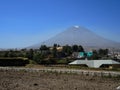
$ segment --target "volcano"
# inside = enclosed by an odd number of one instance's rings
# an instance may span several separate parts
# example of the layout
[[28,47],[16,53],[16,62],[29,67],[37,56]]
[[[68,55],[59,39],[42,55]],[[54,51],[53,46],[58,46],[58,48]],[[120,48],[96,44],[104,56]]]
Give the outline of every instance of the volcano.
[[82,45],[83,47],[87,47],[102,48],[118,48],[120,47],[120,43],[110,40],[104,38],[98,35],[86,28],[78,26],[75,26],[71,27],[64,31],[49,39],[43,42],[37,44],[30,47],[28,48],[38,48],[42,45],[53,46],[54,44],[58,44],[62,46],[67,45],[74,45],[74,44],[78,45]]

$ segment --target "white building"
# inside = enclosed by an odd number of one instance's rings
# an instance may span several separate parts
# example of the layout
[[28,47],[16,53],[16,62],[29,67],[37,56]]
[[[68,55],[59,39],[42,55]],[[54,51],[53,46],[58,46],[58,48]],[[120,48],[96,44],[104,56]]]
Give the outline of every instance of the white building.
[[116,64],[120,65],[120,62],[119,62],[112,60],[76,60],[68,64],[71,65],[87,65],[89,67],[94,68],[98,68],[102,66],[103,65],[116,65]]

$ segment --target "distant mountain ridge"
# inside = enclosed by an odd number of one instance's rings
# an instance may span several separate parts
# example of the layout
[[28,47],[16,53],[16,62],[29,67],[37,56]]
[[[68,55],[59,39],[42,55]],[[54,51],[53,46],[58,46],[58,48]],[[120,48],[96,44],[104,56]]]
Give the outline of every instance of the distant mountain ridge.
[[104,38],[96,34],[88,29],[87,29],[83,27],[78,26],[74,26],[72,27],[71,27],[64,31],[49,39],[45,41],[34,45],[29,47],[30,48],[38,48],[42,45],[44,44],[45,45],[49,46],[53,46],[54,43],[55,45],[55,43],[60,45],[63,46],[68,44],[69,45],[75,45],[73,44],[81,45],[85,47],[89,47],[102,48],[118,48],[120,47],[120,43],[110,40]]

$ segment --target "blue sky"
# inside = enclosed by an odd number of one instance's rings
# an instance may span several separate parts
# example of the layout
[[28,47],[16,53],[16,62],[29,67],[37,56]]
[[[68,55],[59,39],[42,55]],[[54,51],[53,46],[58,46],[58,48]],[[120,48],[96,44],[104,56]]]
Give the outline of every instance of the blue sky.
[[0,0],[0,48],[20,48],[29,46],[43,41],[72,26],[77,25],[83,26],[98,34],[99,35],[103,36],[106,38],[120,42],[120,0]]

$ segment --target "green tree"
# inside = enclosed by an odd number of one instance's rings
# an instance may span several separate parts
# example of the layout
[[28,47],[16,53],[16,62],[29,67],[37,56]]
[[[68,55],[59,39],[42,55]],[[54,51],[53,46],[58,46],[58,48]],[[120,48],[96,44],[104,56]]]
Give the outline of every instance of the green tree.
[[45,45],[41,45],[40,50],[41,51],[46,51],[50,49]]
[[34,50],[33,49],[30,49],[28,52],[27,50],[26,57],[32,60],[33,58]]
[[84,52],[84,48],[80,45],[78,47],[78,52]]
[[108,49],[99,49],[99,51],[98,51],[100,56],[107,56],[108,54]]
[[39,64],[41,63],[41,58],[42,60],[41,54],[39,52],[35,52],[37,53],[34,53],[33,58],[34,61]]
[[73,52],[78,52],[79,48],[78,45],[73,45],[72,48]]
[[8,57],[15,57],[14,51],[12,50],[10,50],[8,54]]
[[57,44],[54,44],[52,51],[53,57],[56,58],[57,56]]
[[72,54],[72,50],[71,46],[67,45],[65,46],[63,46],[63,50],[62,51],[66,56],[70,56]]
[[93,55],[87,59],[98,60],[99,59],[99,55],[97,51],[95,50],[93,50]]
[[9,51],[4,51],[4,55],[1,57],[8,57]]

